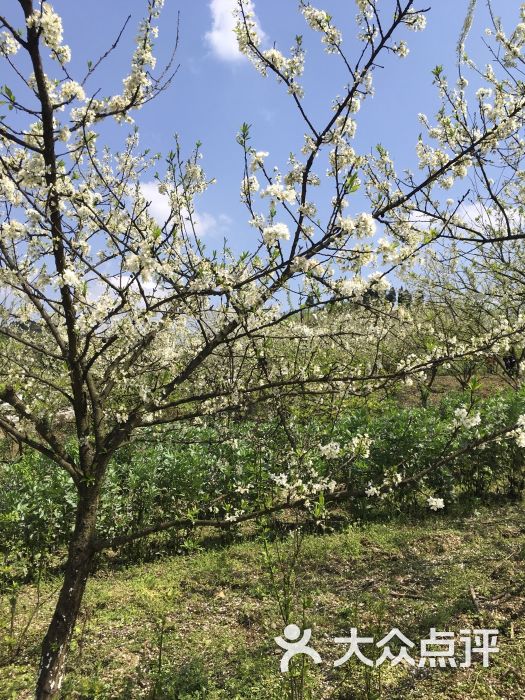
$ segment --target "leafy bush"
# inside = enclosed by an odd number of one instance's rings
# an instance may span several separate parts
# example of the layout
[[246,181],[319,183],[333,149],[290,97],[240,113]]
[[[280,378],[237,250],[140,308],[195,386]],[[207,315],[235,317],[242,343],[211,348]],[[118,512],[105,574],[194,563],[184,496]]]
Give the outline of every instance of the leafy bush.
[[[130,533],[149,524],[181,516],[227,515],[265,505],[284,496],[279,482],[332,480],[360,493],[370,486],[393,485],[400,479],[414,478],[410,487],[394,489],[382,498],[368,498],[352,504],[364,518],[369,513],[390,513],[422,506],[430,493],[450,502],[462,498],[483,498],[496,493],[519,498],[525,487],[524,452],[511,437],[498,437],[473,450],[469,445],[512,424],[525,412],[525,395],[523,389],[481,399],[472,386],[468,391],[449,395],[437,406],[401,407],[393,401],[369,403],[350,401],[344,411],[334,417],[325,407],[290,407],[286,430],[281,421],[256,417],[227,425],[198,425],[174,434],[145,433],[143,440],[121,451],[110,467],[98,521],[99,533],[105,537]],[[29,453],[0,467],[0,581],[9,591],[13,581],[34,578],[49,556],[64,550],[74,521],[75,495],[70,478],[41,456]],[[157,537],[155,550],[150,540],[130,544],[124,554],[133,559],[150,556],[153,551],[180,551],[193,545],[188,532],[173,530]],[[467,430],[453,430],[455,412],[463,406],[480,415],[478,424]],[[334,455],[324,454],[327,443],[333,443],[341,449]],[[289,430],[295,435],[295,444],[290,448]],[[456,456],[443,462],[445,455]]]

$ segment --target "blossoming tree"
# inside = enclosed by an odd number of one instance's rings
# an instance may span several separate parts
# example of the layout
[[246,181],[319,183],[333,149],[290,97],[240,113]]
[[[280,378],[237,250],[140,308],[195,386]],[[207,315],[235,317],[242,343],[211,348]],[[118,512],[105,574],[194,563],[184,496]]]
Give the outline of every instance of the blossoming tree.
[[430,234],[439,237],[439,245],[426,248],[423,274],[409,273],[420,289],[426,288],[436,308],[454,310],[446,335],[465,349],[488,330],[497,327],[501,329],[501,342],[487,349],[485,356],[492,368],[500,371],[511,385],[520,385],[520,366],[524,350],[521,337],[523,322],[523,195],[525,143],[523,137],[523,79],[525,32],[525,4],[516,9],[518,22],[512,31],[507,31],[498,17],[493,3],[488,2],[492,23],[485,31],[491,62],[485,65],[468,51],[467,42],[477,3],[472,1],[458,46],[459,77],[455,84],[450,83],[442,67],[435,68],[434,76],[442,103],[434,120],[423,114],[419,115],[426,137],[421,136],[417,147],[420,169],[432,170],[441,162],[448,161],[450,150],[465,139],[473,143],[486,132],[493,134],[460,165],[456,166],[441,179],[441,192],[435,185],[414,195],[405,212],[407,220],[427,228]]
[[[18,12],[0,16],[0,55],[13,80],[1,90],[5,114],[0,121],[0,263],[2,359],[0,374],[0,427],[5,435],[40,453],[70,476],[78,497],[62,588],[43,645],[36,696],[40,699],[55,697],[62,681],[68,647],[95,555],[103,546],[125,542],[126,536],[106,543],[97,536],[97,512],[108,466],[114,455],[140,431],[210,417],[307,386],[368,391],[433,365],[441,355],[439,347],[421,357],[409,357],[386,371],[382,362],[365,362],[358,353],[322,371],[313,364],[300,370],[293,362],[286,374],[264,361],[265,340],[282,327],[304,346],[344,338],[350,349],[358,342],[380,348],[385,333],[398,332],[406,321],[381,309],[374,324],[340,323],[339,328],[300,324],[300,313],[344,300],[359,303],[368,287],[389,288],[386,276],[395,266],[404,265],[438,237],[410,222],[411,203],[453,173],[460,177],[480,153],[496,147],[523,108],[523,95],[502,98],[507,106],[476,132],[466,128],[442,153],[425,149],[425,172],[421,180],[412,175],[399,181],[387,152],[380,148],[377,157],[357,154],[352,145],[360,103],[373,94],[373,72],[382,53],[406,57],[408,45],[395,37],[401,29],[422,30],[426,20],[412,0],[391,0],[382,11],[373,0],[357,0],[359,48],[355,60],[344,53],[342,35],[328,14],[301,1],[302,16],[345,72],[346,88],[327,110],[326,121],[319,125],[306,109],[301,81],[305,57],[300,36],[287,57],[276,48],[262,49],[248,1],[238,1],[238,44],[263,75],[273,75],[286,88],[306,129],[303,152],[291,156],[288,173],[267,170],[264,152],[253,149],[246,124],[238,134],[246,170],[240,187],[254,239],[250,250],[241,255],[206,253],[196,231],[195,199],[210,185],[200,164],[198,148],[186,161],[177,145],[166,157],[163,174],[158,176],[158,190],[169,202],[170,214],[161,225],[152,215],[140,184],[158,161],[139,149],[137,131],[129,133],[120,152],[112,153],[100,144],[100,126],[110,118],[126,126],[134,113],[171,84],[171,64],[156,73],[153,47],[162,0],[148,0],[146,16],[139,28],[130,70],[119,93],[105,98],[89,92],[90,79],[108,56],[90,65],[86,75],[74,81],[67,68],[72,53],[64,42],[61,20],[47,1],[18,0]],[[370,201],[370,212],[347,212],[360,178]],[[324,160],[331,189],[329,214],[323,215],[326,187],[316,189],[323,178],[314,168]],[[386,222],[386,238],[375,240],[376,220]],[[147,527],[135,538],[174,525],[176,521]],[[64,435],[63,416],[72,414],[72,435]],[[192,523],[223,524],[222,519],[192,517]],[[381,270],[364,279],[361,269],[374,263]],[[239,520],[257,516],[256,510],[239,515]]]

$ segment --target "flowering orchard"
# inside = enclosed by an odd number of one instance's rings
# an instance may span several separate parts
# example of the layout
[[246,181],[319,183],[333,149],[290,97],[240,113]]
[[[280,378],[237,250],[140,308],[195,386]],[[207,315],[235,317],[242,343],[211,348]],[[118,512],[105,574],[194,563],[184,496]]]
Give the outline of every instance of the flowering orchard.
[[[62,589],[43,644],[36,698],[56,697],[63,678],[69,645],[87,582],[99,552],[172,528],[225,527],[289,508],[315,508],[319,515],[332,500],[359,502],[388,499],[395,490],[407,490],[467,452],[497,440],[525,444],[523,417],[482,431],[474,400],[458,407],[447,426],[442,455],[409,475],[390,469],[361,485],[350,464],[368,460],[375,436],[357,430],[343,446],[332,435],[297,437],[297,407],[314,406],[330,418],[362,398],[425,380],[438,368],[504,354],[525,327],[525,316],[494,307],[491,324],[479,324],[469,340],[450,336],[452,325],[436,324],[429,305],[409,309],[384,298],[394,276],[419,274],[427,256],[430,269],[442,264],[450,248],[461,260],[476,257],[480,280],[503,284],[503,266],[510,255],[516,272],[511,284],[519,285],[521,223],[524,90],[520,75],[524,6],[513,33],[506,33],[496,19],[488,35],[499,51],[494,65],[481,70],[467,53],[468,17],[460,53],[460,67],[474,72],[486,85],[469,104],[466,77],[451,87],[438,67],[434,78],[443,102],[436,124],[421,116],[425,134],[417,144],[419,172],[399,171],[383,146],[372,153],[358,153],[354,142],[361,105],[374,95],[374,72],[384,54],[406,57],[411,45],[401,36],[426,29],[426,11],[413,0],[358,0],[346,27],[336,27],[329,13],[300,1],[297,23],[318,36],[327,61],[342,69],[342,91],[324,108],[324,122],[310,114],[302,80],[307,64],[301,34],[289,52],[264,47],[248,0],[239,0],[236,10],[238,46],[263,77],[274,78],[288,95],[304,127],[304,143],[283,172],[270,166],[268,153],[255,147],[247,124],[238,133],[239,162],[245,166],[239,194],[246,208],[247,249],[236,257],[228,248],[208,254],[197,232],[197,200],[214,181],[200,166],[200,145],[187,157],[179,141],[164,156],[153,156],[140,143],[132,115],[171,87],[174,60],[159,68],[153,52],[161,21],[162,0],[148,0],[127,75],[114,94],[104,97],[91,89],[93,74],[105,70],[119,40],[81,76],[69,74],[72,47],[65,43],[61,19],[48,1],[19,0],[0,16],[0,52],[6,84],[1,88],[0,153],[0,285],[2,293],[0,316],[0,426],[5,440],[37,455],[66,478],[74,492]],[[221,479],[214,500],[207,497],[205,483],[189,499],[178,501],[175,516],[153,509],[138,528],[102,537],[97,524],[109,483],[126,489],[132,472],[118,458],[137,444],[176,435],[192,440],[192,429],[227,425],[264,410],[279,425],[285,440],[270,479],[276,488],[258,489],[256,469],[252,479]],[[470,225],[463,215],[467,198],[441,202],[440,193],[472,178],[482,212]],[[169,213],[161,224],[153,216],[142,186],[155,170],[157,191],[169,201]],[[103,144],[104,122],[120,124],[123,147],[114,153]],[[443,493],[422,494],[433,511],[445,507]],[[366,211],[356,211],[351,196],[359,190],[366,196]],[[503,185],[495,189],[493,169],[501,167]],[[346,50],[343,35],[352,37],[353,53]]]

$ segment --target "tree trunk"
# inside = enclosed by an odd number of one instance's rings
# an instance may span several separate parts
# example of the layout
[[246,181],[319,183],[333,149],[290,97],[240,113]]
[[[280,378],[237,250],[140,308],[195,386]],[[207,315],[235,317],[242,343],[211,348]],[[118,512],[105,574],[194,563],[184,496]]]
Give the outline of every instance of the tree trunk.
[[59,691],[63,679],[67,654],[94,557],[93,541],[95,533],[96,519],[99,499],[98,488],[83,489],[79,495],[77,508],[75,528],[70,542],[63,583],[52,619],[42,645],[42,652],[35,698],[39,700],[47,700],[56,696]]

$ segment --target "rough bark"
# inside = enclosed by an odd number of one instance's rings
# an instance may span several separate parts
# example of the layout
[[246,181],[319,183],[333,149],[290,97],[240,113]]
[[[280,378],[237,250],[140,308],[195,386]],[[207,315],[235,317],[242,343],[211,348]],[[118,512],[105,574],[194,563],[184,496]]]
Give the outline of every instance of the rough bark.
[[69,646],[79,612],[90,571],[95,554],[94,544],[97,511],[98,507],[98,490],[92,489],[81,489],[77,508],[75,528],[70,543],[63,583],[52,619],[42,645],[42,652],[36,691],[36,700],[47,700],[55,697],[59,691],[64,675],[66,659]]

